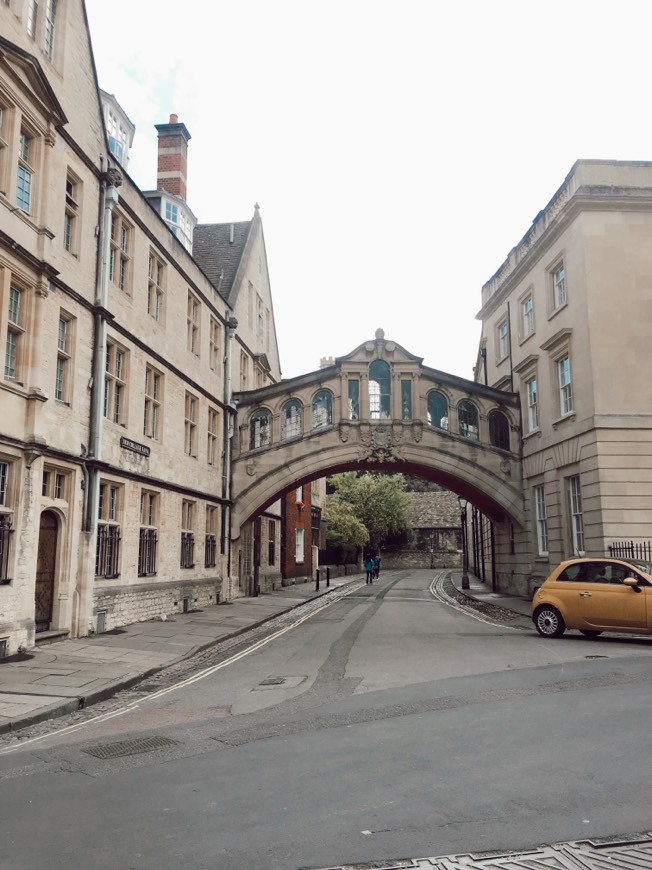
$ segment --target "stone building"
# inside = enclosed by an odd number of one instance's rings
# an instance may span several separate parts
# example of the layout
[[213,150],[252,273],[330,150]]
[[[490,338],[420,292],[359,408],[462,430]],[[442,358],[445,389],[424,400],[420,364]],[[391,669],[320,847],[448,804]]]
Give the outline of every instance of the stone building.
[[54,634],[79,635],[207,604],[245,591],[238,569],[251,534],[247,523],[233,549],[229,534],[230,487],[229,454],[235,411],[231,391],[247,384],[272,385],[280,376],[262,224],[257,206],[251,221],[195,227],[186,200],[186,150],[189,133],[175,117],[159,128],[159,170],[156,191],[143,194],[125,172],[131,132],[127,126],[106,130],[109,107],[118,120],[117,101],[98,88],[83,0],[59,4],[9,0],[0,4],[0,339],[3,352],[0,405],[0,655]]
[[475,375],[477,382],[520,393],[525,522],[523,529],[510,522],[495,525],[498,586],[529,594],[555,564],[576,554],[608,555],[609,547],[623,540],[645,542],[652,536],[652,384],[646,367],[650,357],[650,310],[647,305],[652,289],[652,163],[578,160],[550,202],[540,211],[531,227],[482,290],[482,334]]

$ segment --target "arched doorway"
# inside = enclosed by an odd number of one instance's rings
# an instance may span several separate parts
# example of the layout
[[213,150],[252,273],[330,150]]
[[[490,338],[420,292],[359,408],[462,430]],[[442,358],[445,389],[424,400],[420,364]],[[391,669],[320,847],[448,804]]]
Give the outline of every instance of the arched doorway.
[[35,629],[37,633],[50,630],[53,609],[58,531],[58,521],[56,515],[50,511],[46,511],[41,514],[40,521],[35,590]]

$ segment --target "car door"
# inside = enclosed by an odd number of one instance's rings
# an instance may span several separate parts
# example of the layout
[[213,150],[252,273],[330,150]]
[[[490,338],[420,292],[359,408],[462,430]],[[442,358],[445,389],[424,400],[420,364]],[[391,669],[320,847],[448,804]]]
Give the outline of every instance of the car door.
[[636,576],[641,584],[648,585],[646,581],[632,569],[624,563],[602,561],[585,563],[585,583],[579,593],[580,614],[586,629],[632,631],[642,631],[647,629],[647,595],[644,590],[638,591],[623,583],[625,577]]

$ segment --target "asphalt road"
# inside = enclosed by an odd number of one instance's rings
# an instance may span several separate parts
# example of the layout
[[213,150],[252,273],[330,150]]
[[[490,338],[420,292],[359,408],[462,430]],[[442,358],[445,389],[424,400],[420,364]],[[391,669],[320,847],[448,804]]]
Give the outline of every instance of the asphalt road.
[[20,748],[0,741],[1,818],[0,865],[1,870],[42,870],[80,866],[124,870],[297,868],[324,867],[402,857],[527,848],[546,843],[646,830],[651,828],[652,784],[647,747],[652,698],[652,639],[574,637],[551,640],[449,607],[432,593],[433,571],[389,572],[371,587],[360,586],[333,604],[295,611],[283,636],[219,657],[200,674],[173,672],[146,689],[123,694],[79,722],[61,720],[26,731]]

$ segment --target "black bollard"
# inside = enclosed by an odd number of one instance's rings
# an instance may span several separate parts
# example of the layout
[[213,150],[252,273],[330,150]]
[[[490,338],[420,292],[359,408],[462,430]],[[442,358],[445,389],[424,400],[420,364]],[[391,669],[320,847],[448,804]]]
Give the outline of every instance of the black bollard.
[[326,583],[327,587],[330,587],[330,567],[327,567],[326,570]]
[[315,576],[316,583],[315,590],[319,592],[320,586],[319,568],[316,571],[316,578]]

